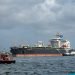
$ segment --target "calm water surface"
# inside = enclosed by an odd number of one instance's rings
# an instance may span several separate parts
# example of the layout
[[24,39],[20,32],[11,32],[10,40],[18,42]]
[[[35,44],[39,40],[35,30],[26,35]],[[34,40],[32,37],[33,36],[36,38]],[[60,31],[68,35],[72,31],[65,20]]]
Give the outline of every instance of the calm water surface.
[[16,63],[14,64],[0,64],[0,75],[75,75],[75,56],[62,56],[64,57],[60,56],[61,57],[17,57],[13,59],[16,59]]

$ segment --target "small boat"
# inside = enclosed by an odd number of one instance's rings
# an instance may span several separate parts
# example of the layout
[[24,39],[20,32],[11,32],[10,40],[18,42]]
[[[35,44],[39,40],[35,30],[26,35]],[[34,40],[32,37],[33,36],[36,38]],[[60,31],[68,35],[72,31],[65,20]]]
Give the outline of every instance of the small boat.
[[0,56],[0,64],[8,64],[15,63],[15,59],[14,61],[13,58],[11,54],[1,53]]
[[66,56],[74,56],[69,53],[65,53],[61,55]]
[[69,53],[69,52],[63,54],[63,56],[75,56],[75,51],[73,51]]

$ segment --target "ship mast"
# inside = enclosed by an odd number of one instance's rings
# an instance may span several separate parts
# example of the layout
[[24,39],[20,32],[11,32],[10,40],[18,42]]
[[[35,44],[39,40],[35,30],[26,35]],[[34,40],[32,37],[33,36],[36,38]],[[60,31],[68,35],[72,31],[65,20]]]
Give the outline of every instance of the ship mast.
[[58,34],[54,35],[58,38],[62,38],[64,36],[60,33],[56,33]]

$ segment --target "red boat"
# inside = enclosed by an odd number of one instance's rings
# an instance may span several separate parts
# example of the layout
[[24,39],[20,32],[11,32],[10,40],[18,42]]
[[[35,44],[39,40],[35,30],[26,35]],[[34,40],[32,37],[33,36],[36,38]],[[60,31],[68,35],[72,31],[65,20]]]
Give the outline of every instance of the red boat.
[[1,53],[0,56],[0,64],[8,64],[15,63],[15,59],[14,61],[12,55],[4,53]]

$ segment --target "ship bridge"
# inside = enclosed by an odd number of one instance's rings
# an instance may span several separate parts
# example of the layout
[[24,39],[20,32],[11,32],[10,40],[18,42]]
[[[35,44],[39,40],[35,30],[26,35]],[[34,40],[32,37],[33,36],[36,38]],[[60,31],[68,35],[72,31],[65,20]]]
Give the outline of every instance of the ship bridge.
[[63,35],[59,34],[58,35],[57,33],[55,38],[50,40],[51,47],[54,48],[59,48],[70,49],[70,42],[67,40],[62,39]]

